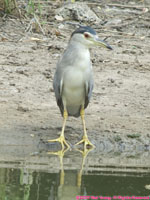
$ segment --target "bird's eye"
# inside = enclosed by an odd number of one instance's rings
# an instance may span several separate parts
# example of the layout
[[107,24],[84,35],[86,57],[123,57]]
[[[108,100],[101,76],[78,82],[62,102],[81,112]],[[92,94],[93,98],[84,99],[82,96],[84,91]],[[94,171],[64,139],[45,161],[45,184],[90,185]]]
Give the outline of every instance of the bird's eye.
[[90,36],[88,33],[84,33],[84,37],[87,38],[91,37]]

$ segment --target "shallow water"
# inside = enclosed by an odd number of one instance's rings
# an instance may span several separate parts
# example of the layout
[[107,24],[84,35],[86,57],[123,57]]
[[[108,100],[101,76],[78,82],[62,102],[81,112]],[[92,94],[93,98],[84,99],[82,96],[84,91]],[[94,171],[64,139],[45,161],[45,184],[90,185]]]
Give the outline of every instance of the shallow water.
[[64,184],[60,184],[60,173],[50,173],[39,171],[41,172],[35,172],[34,170],[22,168],[23,169],[16,169],[0,168],[0,199],[3,200],[7,199],[8,200],[16,200],[16,199],[20,200],[24,199],[29,200],[36,200],[43,199],[41,200],[61,199],[76,199],[77,194],[78,195],[106,196],[111,197],[115,195],[131,196],[133,195],[137,196],[141,196],[145,195],[146,196],[150,195],[150,191],[145,189],[145,185],[150,184],[150,173],[144,174],[132,174],[134,173],[120,175],[116,174],[108,175],[104,173],[97,174],[97,173],[93,171],[88,174],[82,175],[82,181],[81,186],[77,186],[77,178],[78,172],[74,170],[70,170],[65,171],[65,179]]
[[[91,151],[84,155],[79,152],[68,152],[57,155],[51,155],[51,153],[44,152],[39,154],[35,152],[29,157],[25,159],[13,162],[3,161],[0,162],[0,200],[73,200],[80,196],[90,196],[89,198],[101,196],[106,197],[111,197],[120,195],[125,196],[150,196],[150,171],[149,167],[144,167],[125,166],[118,163],[118,167],[115,165],[104,165],[99,158],[98,163],[97,161],[98,156],[95,158]],[[137,159],[135,159],[135,163],[137,163]]]

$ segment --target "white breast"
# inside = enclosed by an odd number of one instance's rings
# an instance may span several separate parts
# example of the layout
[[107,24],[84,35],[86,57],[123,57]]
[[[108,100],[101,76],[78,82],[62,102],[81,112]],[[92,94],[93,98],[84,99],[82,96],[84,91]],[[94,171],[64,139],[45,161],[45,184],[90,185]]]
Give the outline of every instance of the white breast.
[[63,95],[65,98],[67,105],[81,105],[83,102],[85,94],[84,88],[85,83],[85,79],[84,74],[81,70],[78,70],[74,71],[73,69],[69,69],[71,70],[68,70],[64,77],[63,86]]
[[[85,98],[85,89],[86,81],[87,83],[90,79],[92,68],[90,60],[90,54],[88,49],[87,48],[81,49],[83,50],[79,52],[76,48],[75,54],[77,54],[74,56],[72,65],[66,66],[66,67],[63,74],[63,89],[62,93],[63,99],[65,100],[66,106],[72,111],[69,113],[73,113],[78,112],[79,107],[84,104]],[[77,112],[76,110],[77,108]]]

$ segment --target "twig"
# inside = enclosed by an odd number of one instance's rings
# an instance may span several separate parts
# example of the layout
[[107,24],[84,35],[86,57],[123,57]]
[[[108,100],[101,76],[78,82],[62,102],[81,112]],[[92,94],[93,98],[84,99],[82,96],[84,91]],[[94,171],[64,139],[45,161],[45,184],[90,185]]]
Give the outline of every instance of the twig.
[[126,22],[118,25],[111,25],[108,27],[115,28],[120,28],[131,25],[132,24],[138,21],[140,19],[138,18],[130,22]]
[[[111,6],[114,7],[112,6],[117,7],[128,8],[137,9],[141,10],[146,7],[146,8],[150,8],[150,6],[133,6],[129,5],[117,4],[107,4],[107,6]],[[101,6],[103,4],[97,3],[86,3],[89,5],[97,5]]]
[[150,8],[150,6],[133,6],[129,5],[115,4],[108,4],[108,6],[113,6],[117,7],[128,8],[139,9],[140,10],[146,7],[149,8]]
[[32,22],[33,24],[34,19],[32,18],[29,23],[26,29],[25,28],[25,32],[27,32],[31,31],[32,27]]
[[[113,37],[122,37],[120,36],[127,37],[137,39],[139,40],[139,37],[136,36],[131,33],[122,32],[110,30],[102,29],[100,30],[105,32],[106,31],[108,33],[108,32],[111,34],[106,34],[101,33],[101,37],[112,37],[112,36],[111,32],[112,33],[117,35],[113,35]],[[96,31],[99,33],[101,32]]]
[[25,31],[28,32],[32,30],[32,25],[33,23],[37,23],[38,27],[39,27],[43,35],[45,35],[45,33],[42,27],[41,26],[41,25],[37,18],[35,14],[34,13],[34,18],[31,19],[28,25],[28,26]]

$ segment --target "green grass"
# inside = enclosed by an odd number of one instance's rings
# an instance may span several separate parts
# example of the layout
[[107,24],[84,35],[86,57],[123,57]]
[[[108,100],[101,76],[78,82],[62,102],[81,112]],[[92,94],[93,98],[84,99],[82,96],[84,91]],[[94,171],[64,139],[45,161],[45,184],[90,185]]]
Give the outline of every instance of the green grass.
[[4,0],[5,13],[9,13],[10,14],[12,10],[12,1],[10,0]]
[[40,2],[39,1],[39,0],[38,1],[36,4],[34,0],[29,0],[27,8],[27,15],[31,15],[34,16],[37,12],[37,10],[41,18],[42,11],[42,7]]

